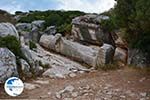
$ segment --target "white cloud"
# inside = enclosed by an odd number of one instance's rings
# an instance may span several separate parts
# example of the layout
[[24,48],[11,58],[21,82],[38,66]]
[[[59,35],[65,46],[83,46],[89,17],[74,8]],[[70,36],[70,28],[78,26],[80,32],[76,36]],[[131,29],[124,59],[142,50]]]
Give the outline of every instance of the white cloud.
[[12,6],[8,5],[9,6],[1,6],[0,9],[3,9],[13,14],[16,12],[14,11],[22,11],[21,6],[19,5]]
[[71,10],[78,10],[90,13],[100,13],[108,10],[114,6],[115,2],[114,0],[90,0],[92,1],[88,0],[56,0],[59,1],[61,3],[58,9]]

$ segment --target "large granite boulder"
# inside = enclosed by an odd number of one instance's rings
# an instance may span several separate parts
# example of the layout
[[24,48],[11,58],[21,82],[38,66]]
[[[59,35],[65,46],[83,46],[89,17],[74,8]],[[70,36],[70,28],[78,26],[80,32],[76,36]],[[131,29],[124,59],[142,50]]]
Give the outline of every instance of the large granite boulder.
[[18,74],[16,62],[16,58],[14,54],[9,50],[6,48],[0,48],[0,83],[4,83],[6,79],[8,79],[10,77],[14,76],[18,76]]
[[9,23],[0,23],[0,36],[3,37],[10,35],[11,36],[15,36],[18,40],[19,38],[19,36],[17,31],[15,27],[13,27],[15,26]]
[[16,25],[16,29],[21,32],[23,31],[27,31],[31,30],[32,26],[30,23],[19,23],[17,24]]
[[97,21],[94,20],[99,20],[95,18],[97,18],[97,15],[86,15],[84,16],[77,17],[72,20],[72,33],[74,37],[75,40],[77,41],[91,43],[89,44],[103,45],[103,43],[107,43],[113,45],[114,45],[114,42],[110,33],[105,33],[101,28],[99,22],[97,25]]
[[42,28],[44,25],[45,21],[43,20],[36,20],[32,22],[32,26],[37,26],[35,27]]
[[150,55],[149,57],[148,53],[145,52],[145,53],[137,49],[129,49],[128,52],[128,64],[133,65],[139,67],[141,67],[150,66]]
[[40,32],[38,27],[35,26],[35,28],[34,26],[29,34],[29,39],[33,41],[38,43],[42,33]]
[[[83,45],[76,42],[74,42],[67,40],[60,36],[62,35],[58,34],[54,35],[56,36],[50,35],[42,35],[42,37],[40,39],[40,45],[41,45],[46,48],[50,50],[52,50],[56,52],[71,58],[82,63],[84,63],[92,67],[96,67],[97,65],[110,63],[112,60],[113,55],[112,55],[114,52],[114,48],[110,45],[106,45],[106,43],[103,47],[99,48],[101,47],[94,47],[96,48],[92,47]],[[100,51],[100,54],[101,52],[100,56],[98,56]],[[101,59],[104,59],[104,61],[101,61]],[[98,62],[99,62],[99,64],[95,64]],[[101,62],[98,61],[100,60]]]
[[45,33],[48,35],[55,35],[56,33],[56,27],[54,26],[50,26],[46,28]]

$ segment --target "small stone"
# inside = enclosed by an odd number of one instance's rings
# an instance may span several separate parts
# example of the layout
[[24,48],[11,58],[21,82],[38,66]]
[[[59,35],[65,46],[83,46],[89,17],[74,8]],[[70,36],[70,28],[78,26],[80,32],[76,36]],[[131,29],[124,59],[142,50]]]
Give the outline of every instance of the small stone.
[[138,100],[147,100],[145,98],[141,98]]
[[147,93],[143,92],[145,93],[141,93],[139,94],[143,97],[146,97]]
[[47,85],[45,84],[49,84],[49,81],[44,81],[38,80],[36,81],[35,82],[35,83]]
[[110,91],[106,93],[109,95],[112,95],[112,91]]
[[129,96],[134,97],[136,95],[134,93],[130,93]]
[[32,90],[40,87],[40,85],[28,83],[24,83],[25,89],[30,90]]
[[60,93],[58,92],[56,92],[56,98],[61,99],[62,97]]
[[120,98],[126,98],[126,96],[122,95],[121,94]]
[[46,94],[50,95],[53,93],[49,92]]
[[71,73],[68,75],[72,78],[76,76],[76,74],[75,73]]
[[76,98],[78,96],[78,92],[74,92],[70,95],[72,95],[72,97]]
[[105,90],[109,89],[107,88],[109,87],[104,87]]
[[113,91],[119,92],[120,90],[121,89],[116,89]]
[[128,83],[131,83],[129,80]]
[[89,94],[90,93],[85,93],[84,96],[88,96]]
[[140,79],[139,82],[143,82],[146,78],[144,77]]
[[71,85],[70,85],[66,87],[65,87],[64,91],[72,92],[75,88]]
[[79,71],[79,73],[83,74],[85,72],[83,71]]
[[71,98],[65,98],[62,100],[74,100]]

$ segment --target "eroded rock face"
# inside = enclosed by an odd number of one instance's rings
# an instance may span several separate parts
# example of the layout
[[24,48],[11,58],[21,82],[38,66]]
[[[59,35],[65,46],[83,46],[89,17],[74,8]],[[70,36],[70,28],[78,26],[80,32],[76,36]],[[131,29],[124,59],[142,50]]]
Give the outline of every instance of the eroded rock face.
[[31,77],[32,75],[31,71],[30,73],[31,69],[30,66],[24,59],[20,59],[21,67],[22,74],[26,76],[24,77]]
[[31,65],[31,67],[33,74],[38,75],[42,74],[41,73],[42,68],[39,66],[39,63],[36,59],[36,55],[34,55],[33,51],[26,47],[22,47],[21,49],[25,56],[28,60],[30,65]]
[[38,27],[35,26],[35,28],[34,26],[29,34],[29,39],[37,43],[38,43],[42,33],[40,32]]
[[72,33],[74,37],[74,38],[76,41],[87,42],[87,43],[99,45],[99,46],[103,44],[103,42],[106,43],[114,45],[114,42],[111,36],[112,35],[108,33],[104,33],[102,29],[101,30],[100,25],[97,21],[98,20],[100,20],[100,18],[104,18],[102,17],[97,18],[99,17],[96,15],[87,15],[83,16],[77,17],[76,18],[72,20],[73,27],[72,28]]
[[139,67],[141,67],[150,66],[150,58],[147,53],[144,53],[136,49],[129,49],[128,52],[128,64],[133,65]]
[[101,47],[100,48],[99,53],[97,55],[96,64],[95,62],[96,65],[94,66],[98,67],[96,68],[103,67],[103,65],[112,63],[113,62],[113,58],[115,50],[115,49],[112,45],[106,44],[105,44]]
[[9,50],[6,48],[0,48],[0,83],[6,82],[5,81],[6,79],[13,76],[18,76],[17,67],[16,62],[16,58],[14,54]]
[[54,26],[49,26],[51,27],[47,27],[47,29],[45,31],[46,34],[49,35],[55,35],[56,33],[56,27]]
[[22,31],[31,30],[32,26],[30,23],[20,23],[16,24],[16,29],[20,31]]
[[[41,45],[46,48],[50,50],[52,50],[56,52],[71,58],[77,61],[82,62],[92,67],[96,67],[97,66],[96,62],[100,63],[97,65],[100,66],[98,65],[101,64],[106,64],[111,62],[112,60],[113,55],[114,51],[114,50],[113,46],[106,44],[100,48],[100,47],[95,48],[88,46],[82,45],[76,42],[73,42],[65,39],[58,34],[56,36],[48,35],[43,35],[40,40],[40,45]],[[100,62],[99,61],[100,59]]]
[[0,23],[0,36],[3,37],[10,35],[11,36],[15,36],[18,40],[19,38],[19,36],[17,31],[15,27],[13,27],[15,26],[9,23]]
[[38,27],[38,28],[42,28],[44,25],[45,21],[43,20],[36,20],[32,22],[32,25]]
[[126,65],[127,61],[127,50],[117,47],[115,51],[114,58],[115,61],[119,61],[125,63]]

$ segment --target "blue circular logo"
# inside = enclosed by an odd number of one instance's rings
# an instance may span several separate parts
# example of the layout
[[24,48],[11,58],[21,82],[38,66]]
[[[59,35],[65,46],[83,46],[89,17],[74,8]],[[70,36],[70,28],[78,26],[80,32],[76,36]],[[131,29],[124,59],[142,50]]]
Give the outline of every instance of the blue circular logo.
[[24,83],[23,85],[22,79],[21,81],[20,79],[16,77],[12,77],[8,79],[7,79],[4,86],[6,93],[11,96],[16,96],[20,95],[23,91],[24,87]]

